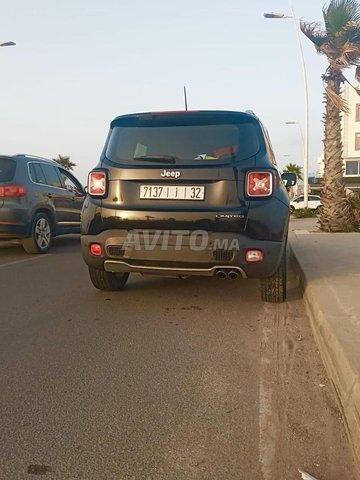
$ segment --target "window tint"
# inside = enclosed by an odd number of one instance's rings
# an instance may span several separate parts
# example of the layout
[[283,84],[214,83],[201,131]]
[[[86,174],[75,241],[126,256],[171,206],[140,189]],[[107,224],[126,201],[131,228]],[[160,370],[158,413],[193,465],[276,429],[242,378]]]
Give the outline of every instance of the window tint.
[[30,177],[33,182],[41,184],[47,184],[47,182],[43,171],[41,167],[41,165],[42,164],[30,162],[32,163],[29,163],[29,167]]
[[[138,157],[174,157],[176,163],[194,163],[203,164],[230,163],[235,160],[244,160],[257,154],[260,148],[260,128],[254,122],[249,121],[237,124],[227,124],[144,126],[115,126],[112,130],[106,152],[106,156],[114,162],[139,165],[142,161]],[[139,161],[133,160],[137,157]]]
[[16,161],[12,159],[8,158],[4,158],[0,157],[0,182],[8,182],[13,180],[15,172],[16,166]]
[[41,164],[41,168],[43,172],[46,179],[46,184],[55,187],[62,188],[63,186],[57,170],[54,166],[45,164]]

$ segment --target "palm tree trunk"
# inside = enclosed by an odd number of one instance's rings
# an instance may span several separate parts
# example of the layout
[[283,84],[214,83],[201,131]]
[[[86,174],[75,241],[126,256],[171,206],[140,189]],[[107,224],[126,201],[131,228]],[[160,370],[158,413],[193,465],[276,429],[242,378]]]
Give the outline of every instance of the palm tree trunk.
[[325,96],[326,112],[324,118],[325,127],[324,146],[324,182],[322,192],[322,208],[319,221],[321,230],[328,232],[337,232],[344,231],[347,225],[351,225],[351,214],[346,199],[345,187],[343,179],[343,169],[341,127],[341,119],[339,107],[333,102],[334,94],[340,95],[341,76],[330,70],[330,74],[324,78],[327,84]]

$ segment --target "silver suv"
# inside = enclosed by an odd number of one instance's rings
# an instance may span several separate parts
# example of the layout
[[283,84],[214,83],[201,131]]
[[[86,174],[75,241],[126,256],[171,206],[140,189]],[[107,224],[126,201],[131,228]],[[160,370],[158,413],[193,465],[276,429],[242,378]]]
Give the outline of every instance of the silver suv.
[[45,253],[49,250],[53,236],[64,234],[80,232],[80,214],[85,195],[84,189],[78,180],[69,172],[54,161],[38,157],[21,154],[12,156],[0,155],[0,242],[13,240],[21,243],[27,253]]

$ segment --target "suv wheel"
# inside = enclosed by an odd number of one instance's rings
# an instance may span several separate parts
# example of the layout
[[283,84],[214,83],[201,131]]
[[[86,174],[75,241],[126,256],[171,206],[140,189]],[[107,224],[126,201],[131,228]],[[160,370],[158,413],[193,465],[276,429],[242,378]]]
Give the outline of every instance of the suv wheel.
[[290,212],[292,215],[295,211],[295,210],[294,206],[290,205]]
[[275,303],[280,303],[286,301],[286,249],[285,247],[281,262],[278,268],[274,274],[270,277],[264,278],[261,279],[261,296],[263,301]]
[[117,291],[123,289],[127,281],[129,276],[129,272],[121,273],[117,273],[109,272],[91,267],[89,267],[89,272],[90,278],[95,288],[105,291]]
[[32,254],[45,253],[49,250],[51,244],[52,238],[52,227],[49,218],[46,214],[42,213],[37,213],[33,219],[31,227],[31,237],[22,240],[22,245],[25,251]]

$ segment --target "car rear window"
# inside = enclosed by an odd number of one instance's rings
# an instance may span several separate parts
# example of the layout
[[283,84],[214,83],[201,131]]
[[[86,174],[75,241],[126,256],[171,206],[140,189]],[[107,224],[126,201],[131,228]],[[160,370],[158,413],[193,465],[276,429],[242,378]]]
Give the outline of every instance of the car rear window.
[[111,131],[105,154],[107,158],[114,162],[122,164],[148,164],[152,161],[159,163],[172,163],[205,165],[214,164],[224,164],[247,159],[257,154],[261,144],[261,131],[257,123],[249,119],[238,123],[210,124],[182,125],[174,125],[114,126]]
[[16,162],[14,159],[8,158],[0,157],[0,182],[9,182],[13,180],[15,174],[16,166]]

